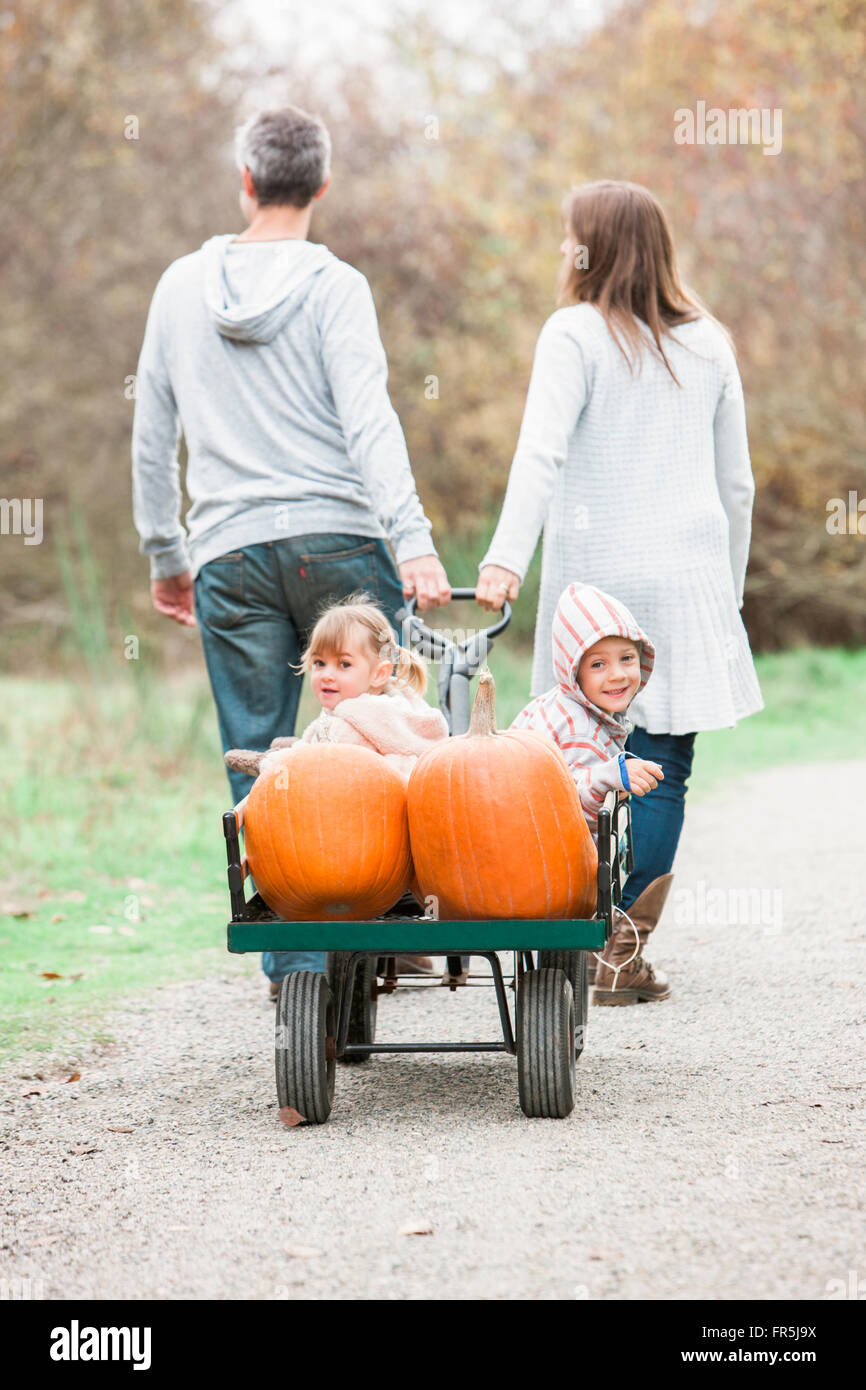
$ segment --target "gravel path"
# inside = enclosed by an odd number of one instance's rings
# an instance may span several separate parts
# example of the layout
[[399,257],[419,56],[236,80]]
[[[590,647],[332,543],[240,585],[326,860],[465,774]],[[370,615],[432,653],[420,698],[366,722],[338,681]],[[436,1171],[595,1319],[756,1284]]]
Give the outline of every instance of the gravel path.
[[[866,1089],[861,981],[866,952],[866,915],[855,865],[864,863],[860,775],[866,763],[777,769],[729,784],[720,796],[691,806],[671,898],[649,954],[671,977],[675,994],[663,1004],[592,1010],[575,1111],[567,1121],[528,1121],[518,1111],[515,1063],[500,1056],[379,1058],[362,1067],[338,1068],[336,1106],[328,1125],[287,1130],[277,1120],[272,1068],[273,1009],[252,963],[228,958],[224,978],[157,991],[113,1013],[107,1025],[119,1041],[80,1060],[81,1080],[68,1083],[69,1066],[41,1063],[43,1093],[29,1096],[21,1062],[3,1074],[3,1226],[0,1235],[0,1279],[48,1298],[483,1298],[822,1298],[856,1272],[866,1289],[863,1206],[863,1100]],[[491,990],[437,991],[380,1001],[379,1038],[497,1036]],[[399,1228],[416,1221],[433,1227],[431,1235],[402,1235]]]

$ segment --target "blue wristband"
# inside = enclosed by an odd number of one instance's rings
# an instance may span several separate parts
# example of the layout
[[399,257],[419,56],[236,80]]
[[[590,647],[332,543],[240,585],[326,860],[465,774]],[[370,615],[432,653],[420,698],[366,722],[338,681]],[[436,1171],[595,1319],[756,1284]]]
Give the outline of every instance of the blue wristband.
[[630,783],[627,771],[627,762],[625,753],[618,754],[618,760],[621,778],[626,791],[631,791]]

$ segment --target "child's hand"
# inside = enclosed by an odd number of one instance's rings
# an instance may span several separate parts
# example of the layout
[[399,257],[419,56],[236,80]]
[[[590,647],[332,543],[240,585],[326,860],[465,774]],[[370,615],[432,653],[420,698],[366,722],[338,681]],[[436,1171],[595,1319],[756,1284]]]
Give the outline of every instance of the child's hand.
[[629,758],[626,762],[626,768],[631,791],[640,796],[656,787],[659,780],[664,780],[663,772],[661,766],[651,761],[633,758]]

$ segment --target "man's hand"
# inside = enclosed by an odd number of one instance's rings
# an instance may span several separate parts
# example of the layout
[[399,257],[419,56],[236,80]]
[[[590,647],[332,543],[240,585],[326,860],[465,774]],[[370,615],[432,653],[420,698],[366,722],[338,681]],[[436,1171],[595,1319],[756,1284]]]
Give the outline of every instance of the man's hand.
[[656,787],[659,780],[665,780],[661,766],[651,761],[634,758],[626,758],[626,768],[631,791],[640,796]]
[[512,602],[517,599],[521,582],[519,576],[510,570],[492,564],[485,566],[481,569],[476,587],[476,601],[483,609],[496,611],[502,608],[505,598]]
[[422,611],[449,603],[451,596],[451,588],[445,571],[435,553],[407,560],[398,566],[404,597],[408,599],[417,594],[417,610]]
[[183,625],[197,626],[193,604],[194,582],[189,571],[163,579],[156,579],[151,582],[151,590],[154,607],[159,612]]

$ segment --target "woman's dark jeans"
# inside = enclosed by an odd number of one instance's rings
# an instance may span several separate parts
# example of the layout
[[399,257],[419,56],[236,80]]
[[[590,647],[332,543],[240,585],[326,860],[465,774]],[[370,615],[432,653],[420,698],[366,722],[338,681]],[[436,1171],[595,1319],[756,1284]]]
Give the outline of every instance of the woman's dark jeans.
[[[303,677],[293,670],[321,609],[360,591],[379,602],[399,637],[400,627],[394,615],[404,602],[399,574],[384,541],[359,535],[318,533],[254,544],[221,556],[204,565],[195,579],[195,605],[210,682],[216,704],[223,751],[234,747],[265,750],[274,737],[294,734]],[[297,969],[324,971],[325,952],[264,952],[262,967],[272,981]],[[235,771],[228,773],[234,803],[248,794],[254,779]]]
[[623,891],[621,906],[626,910],[653,879],[671,872],[684,819],[686,784],[692,768],[695,734],[652,734],[636,726],[626,741],[626,748],[638,757],[656,762],[662,767],[664,778],[653,790],[641,797],[631,796],[631,813],[634,851],[634,868]]

